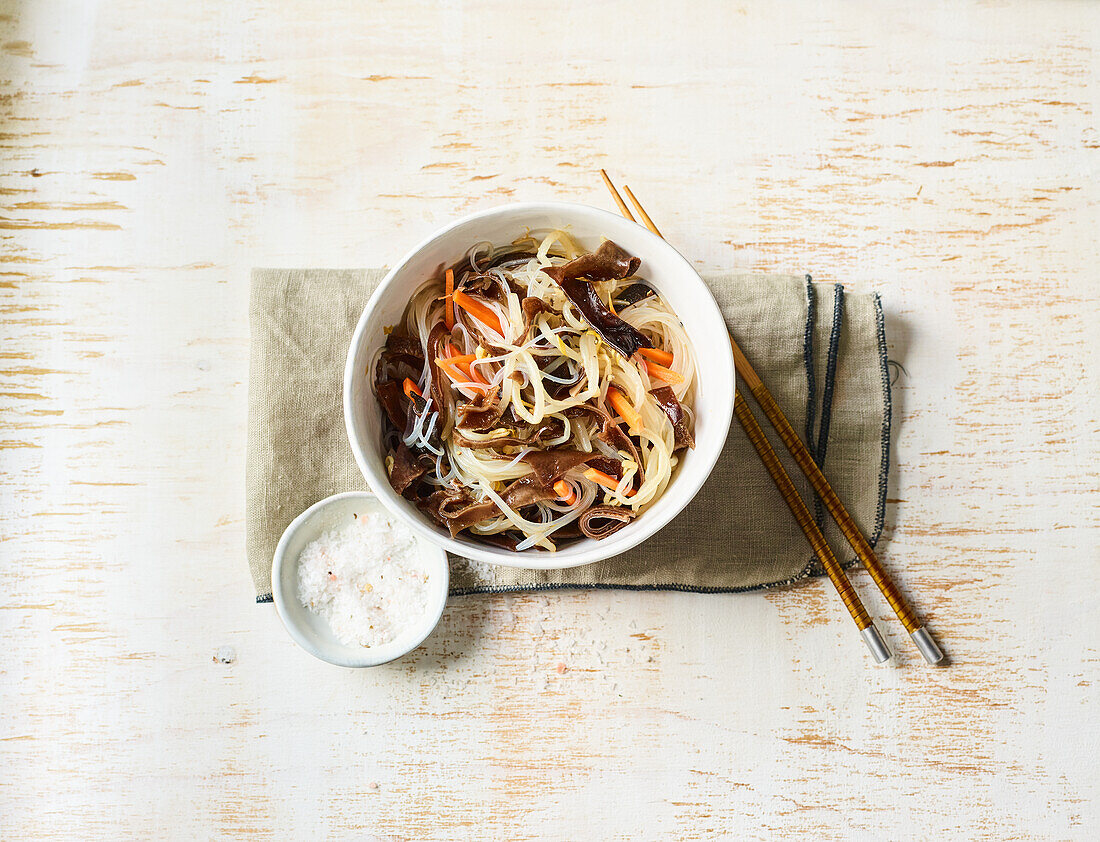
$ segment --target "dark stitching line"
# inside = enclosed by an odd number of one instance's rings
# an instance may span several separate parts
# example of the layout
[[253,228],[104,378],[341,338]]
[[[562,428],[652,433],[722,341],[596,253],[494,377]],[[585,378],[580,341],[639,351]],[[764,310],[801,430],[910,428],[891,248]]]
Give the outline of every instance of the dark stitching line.
[[885,325],[885,320],[879,293],[873,293],[874,306],[875,306],[884,406],[882,433],[882,456],[879,480],[879,498],[876,516],[875,533],[868,541],[872,547],[876,546],[884,527],[890,463],[890,450],[892,426],[892,394],[889,374]]
[[810,576],[805,570],[793,577],[785,580],[760,585],[736,587],[714,587],[683,585],[673,583],[657,585],[642,585],[599,583],[547,583],[530,586],[510,586],[454,589],[450,591],[450,596],[461,596],[504,593],[524,593],[542,591],[555,591],[585,589],[677,592],[707,594],[744,593],[765,589],[791,585]]
[[807,385],[807,404],[805,434],[805,440],[810,443],[814,442],[813,432],[816,415],[816,377],[814,367],[814,330],[816,319],[816,290],[812,282],[812,278],[808,273],[805,277],[806,287],[807,313],[806,323],[804,331],[804,346],[803,351]]
[[[804,438],[813,456],[814,428],[816,417],[816,381],[814,343],[817,311],[817,299],[816,290],[810,274],[805,274],[807,309],[807,318],[804,334],[804,365],[807,383],[807,406]],[[816,557],[812,553],[805,568],[806,572],[819,574],[824,571],[818,569]],[[820,505],[820,501],[815,494],[815,505]]]
[[821,419],[819,425],[815,458],[821,468],[827,451],[829,426],[831,421],[831,407],[836,381],[835,377],[838,360],[839,343],[843,327],[844,290],[841,284],[834,284],[834,295],[833,322],[829,343],[825,381],[823,391]]
[[[844,290],[841,284],[833,284],[834,297],[833,320],[828,349],[826,370],[818,435],[814,456],[816,462],[823,471],[828,447],[828,438],[831,421],[831,408],[835,390],[839,343],[843,327]],[[815,493],[815,520],[820,528],[824,522],[824,509],[822,500]]]

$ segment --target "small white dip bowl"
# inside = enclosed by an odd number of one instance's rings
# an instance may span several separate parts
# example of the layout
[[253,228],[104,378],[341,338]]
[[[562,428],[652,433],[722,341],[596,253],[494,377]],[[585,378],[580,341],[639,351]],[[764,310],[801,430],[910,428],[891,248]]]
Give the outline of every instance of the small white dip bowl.
[[389,643],[374,647],[348,646],[335,637],[326,621],[301,603],[298,597],[298,561],[305,547],[328,530],[342,529],[364,512],[378,512],[390,520],[392,516],[371,493],[364,492],[348,492],[328,497],[311,506],[291,522],[284,532],[275,551],[272,568],[272,594],[279,616],[290,635],[302,648],[319,659],[344,667],[369,667],[389,662],[417,648],[432,632],[442,614],[448,594],[449,570],[445,550],[420,535],[416,536],[418,551],[429,573],[430,588],[426,613]]
[[[350,343],[344,378],[344,416],[351,449],[367,482],[386,508],[415,532],[457,554],[493,564],[524,568],[566,568],[599,561],[629,550],[661,529],[693,499],[721,455],[733,414],[735,375],[732,353],[723,316],[710,290],[690,263],[669,244],[639,225],[607,211],[581,205],[548,202],[507,205],[475,213],[444,227],[420,243],[389,272],[369,299]],[[540,231],[561,227],[591,251],[598,247],[602,237],[612,240],[643,261],[639,273],[665,300],[679,316],[694,347],[697,379],[695,402],[695,449],[681,453],[681,462],[664,494],[633,522],[600,542],[587,538],[551,554],[535,548],[517,552],[480,543],[461,534],[455,539],[392,489],[384,466],[381,415],[373,390],[368,366],[386,339],[383,328],[399,322],[412,294],[443,265],[450,265],[480,240],[506,245],[529,229]]]

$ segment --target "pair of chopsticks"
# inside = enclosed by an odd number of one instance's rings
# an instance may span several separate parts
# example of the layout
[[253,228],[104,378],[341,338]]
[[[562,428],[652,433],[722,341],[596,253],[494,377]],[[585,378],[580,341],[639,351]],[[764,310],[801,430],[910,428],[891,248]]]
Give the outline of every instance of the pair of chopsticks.
[[[816,492],[927,662],[933,664],[940,662],[944,656],[932,635],[912,610],[876,557],[870,545],[833,490],[811,455],[730,333],[730,339],[737,373]],[[790,478],[739,390],[735,395],[735,414],[856,624],[875,661],[881,663],[891,658],[891,652],[870,617]],[[620,211],[627,219],[638,222],[605,171],[601,169],[601,175]],[[624,191],[642,219],[642,224],[659,237],[663,237],[629,187],[624,185]]]

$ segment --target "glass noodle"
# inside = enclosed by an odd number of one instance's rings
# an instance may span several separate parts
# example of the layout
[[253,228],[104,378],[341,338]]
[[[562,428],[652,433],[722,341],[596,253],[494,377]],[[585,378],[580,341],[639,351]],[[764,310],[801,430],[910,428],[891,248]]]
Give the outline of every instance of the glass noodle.
[[[372,371],[380,404],[388,388],[391,406],[384,429],[388,471],[396,488],[452,532],[522,550],[534,547],[550,550],[582,536],[603,537],[598,527],[628,522],[658,500],[672,479],[691,425],[696,375],[692,347],[680,321],[664,300],[638,277],[583,278],[603,306],[645,338],[665,367],[638,353],[628,359],[585,319],[582,309],[544,268],[565,266],[586,252],[562,230],[537,238],[526,236],[503,248],[479,242],[452,269],[458,294],[449,298],[443,271],[417,289]],[[556,474],[532,470],[535,459],[561,457],[568,466]],[[667,406],[679,403],[684,421],[679,431]],[[470,422],[479,412],[488,414],[489,424]],[[393,383],[403,384],[403,393],[395,396]],[[400,341],[414,350],[394,351]]]

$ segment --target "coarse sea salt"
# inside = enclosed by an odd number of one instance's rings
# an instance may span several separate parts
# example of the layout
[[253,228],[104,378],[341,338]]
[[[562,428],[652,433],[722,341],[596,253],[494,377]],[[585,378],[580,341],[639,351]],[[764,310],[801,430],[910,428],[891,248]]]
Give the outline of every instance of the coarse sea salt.
[[327,531],[303,549],[298,562],[298,594],[300,602],[328,622],[335,636],[344,644],[372,647],[391,642],[423,616],[427,609],[430,576],[418,551],[415,537],[405,525],[392,521],[380,512],[362,512],[342,529]]

